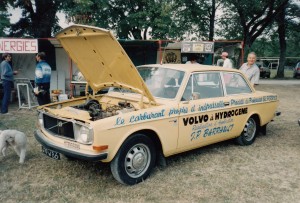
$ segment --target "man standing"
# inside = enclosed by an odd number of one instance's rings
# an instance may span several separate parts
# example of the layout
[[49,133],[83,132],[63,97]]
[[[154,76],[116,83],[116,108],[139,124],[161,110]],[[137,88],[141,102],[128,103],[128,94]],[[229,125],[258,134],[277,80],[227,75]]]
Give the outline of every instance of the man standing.
[[49,64],[45,61],[45,58],[46,56],[44,52],[39,52],[36,56],[37,63],[35,71],[35,84],[38,89],[38,91],[35,91],[36,97],[37,95],[38,104],[40,105],[44,105],[50,103],[50,90],[51,72],[51,68]]
[[247,59],[247,63],[245,63],[240,67],[240,71],[241,71],[247,76],[250,81],[252,85],[258,85],[260,75],[260,71],[258,67],[255,63],[257,58],[255,53],[254,52],[250,52],[248,55]]
[[231,61],[228,57],[228,53],[226,52],[222,52],[221,57],[223,60],[223,67],[226,68],[233,68],[233,65]]
[[12,59],[12,58],[11,54],[5,53],[1,55],[3,60],[0,65],[1,69],[1,75],[3,90],[3,96],[1,108],[1,114],[4,115],[9,115],[8,111],[8,107],[10,99],[11,94],[11,90],[13,86],[13,75],[18,73],[16,72],[18,71],[13,71],[11,66],[10,63]]

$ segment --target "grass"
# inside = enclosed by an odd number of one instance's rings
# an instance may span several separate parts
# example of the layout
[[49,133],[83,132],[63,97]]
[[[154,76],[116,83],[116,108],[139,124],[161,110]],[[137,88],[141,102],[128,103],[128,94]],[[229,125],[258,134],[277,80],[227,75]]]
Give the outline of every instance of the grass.
[[18,162],[18,158],[14,151],[10,148],[6,157],[0,156],[0,202],[125,202],[162,202],[166,203],[191,202],[299,202],[300,196],[300,147],[299,128],[297,121],[300,117],[300,110],[299,106],[300,94],[294,94],[300,90],[298,85],[281,86],[277,85],[259,85],[256,89],[278,93],[280,100],[279,110],[283,114],[268,125],[267,135],[259,135],[253,145],[245,147],[239,146],[232,141],[227,141],[167,158],[168,166],[165,168],[156,167],[149,178],[145,182],[132,186],[125,186],[120,184],[113,178],[108,164],[98,163],[90,163],[82,161],[69,161],[63,157],[60,161],[53,160],[41,154],[41,146],[32,135],[35,128],[36,112],[24,109],[17,112],[17,104],[10,105],[10,111],[14,116],[0,116],[0,129],[11,128],[25,132],[28,136],[28,152],[26,160],[22,166]]
[[[293,77],[293,70],[285,69],[284,72],[284,78],[287,79],[292,79]],[[270,70],[271,72],[270,78],[274,78],[277,74],[277,69],[272,69]]]

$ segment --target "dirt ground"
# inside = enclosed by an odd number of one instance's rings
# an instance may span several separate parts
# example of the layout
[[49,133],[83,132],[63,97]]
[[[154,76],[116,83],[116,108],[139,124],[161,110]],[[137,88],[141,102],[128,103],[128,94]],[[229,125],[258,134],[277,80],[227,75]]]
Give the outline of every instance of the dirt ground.
[[28,151],[25,164],[19,165],[17,154],[10,148],[6,157],[0,156],[0,202],[115,202],[223,202],[283,202],[292,203],[300,201],[300,127],[297,122],[300,117],[300,84],[293,84],[287,85],[275,82],[275,84],[262,84],[258,86],[257,90],[277,93],[280,99],[279,110],[282,114],[267,126],[267,135],[259,135],[253,145],[245,147],[239,146],[230,141],[220,143],[171,157],[167,159],[168,164],[166,168],[156,167],[149,178],[145,182],[132,186],[124,186],[115,181],[111,174],[109,165],[100,163],[89,163],[81,161],[70,161],[64,158],[59,161],[52,160],[41,153],[41,146],[32,135],[35,128],[36,116],[35,110],[22,109],[18,111],[18,106],[17,102],[10,106],[9,111],[14,114],[10,116],[0,116],[0,129],[12,128],[25,132],[28,136]]

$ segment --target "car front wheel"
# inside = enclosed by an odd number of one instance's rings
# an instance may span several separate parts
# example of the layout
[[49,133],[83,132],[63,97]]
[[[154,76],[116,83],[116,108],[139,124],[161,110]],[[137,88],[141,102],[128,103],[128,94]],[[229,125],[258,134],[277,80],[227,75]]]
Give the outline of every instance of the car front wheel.
[[112,161],[110,165],[112,174],[116,180],[123,184],[133,185],[142,181],[146,179],[149,175],[154,166],[156,157],[156,153],[155,148],[153,142],[150,138],[143,134],[135,134],[128,138],[123,144]]
[[243,131],[240,136],[236,138],[237,143],[244,146],[245,145],[251,145],[255,140],[257,132],[257,125],[256,120],[252,117],[250,117],[246,123],[244,127]]

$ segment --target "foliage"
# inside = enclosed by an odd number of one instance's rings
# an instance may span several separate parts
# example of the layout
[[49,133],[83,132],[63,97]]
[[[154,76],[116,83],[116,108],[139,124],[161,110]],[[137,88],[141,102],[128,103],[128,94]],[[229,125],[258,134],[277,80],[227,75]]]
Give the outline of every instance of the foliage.
[[[251,50],[256,51],[259,56],[279,56],[279,43],[277,31],[277,25],[274,21],[283,4],[291,1],[287,0],[256,0],[252,1],[244,0],[205,0],[201,1],[193,0],[141,0],[137,1],[127,0],[20,0],[2,0],[0,7],[0,36],[4,36],[9,32],[9,36],[14,37],[33,37],[37,38],[50,37],[59,30],[58,21],[56,14],[59,11],[65,13],[69,22],[97,26],[115,31],[118,38],[125,39],[161,39],[190,40],[212,40],[216,39],[215,35],[226,40],[243,40],[246,49],[246,53]],[[287,56],[299,56],[299,21],[300,13],[299,6],[289,3],[286,16],[286,22]],[[22,16],[19,21],[9,26],[9,16],[6,11],[8,5],[22,10]]]
[[177,0],[177,11],[175,14],[178,20],[173,19],[174,22],[179,22],[180,26],[186,29],[186,33],[185,34],[187,38],[191,38],[191,36],[195,36],[201,40],[213,40],[214,37],[215,25],[217,21],[216,14],[217,10],[220,6],[221,1],[215,0],[205,0],[201,1],[193,0]]
[[168,32],[172,26],[171,15],[172,17],[173,4],[168,0],[142,0],[138,1],[126,0],[108,0],[104,1],[94,0],[69,0],[63,2],[61,9],[67,14],[69,21],[77,23],[81,20],[86,24],[93,25],[109,29],[115,30],[118,37],[124,39],[147,39],[150,35],[152,38],[165,39],[173,35]]
[[10,23],[9,19],[10,15],[6,12],[7,10],[6,5],[4,4],[0,4],[0,37],[4,37],[6,36],[5,31],[9,27]]
[[51,0],[18,0],[14,1],[7,1],[13,8],[18,8],[22,9],[22,16],[19,21],[11,25],[9,32],[9,37],[22,37],[26,36],[38,38],[42,38],[51,37],[53,33],[59,30],[60,28],[58,25],[58,20],[56,16],[60,2],[60,0],[55,1]]
[[178,38],[180,37],[182,33],[182,28],[175,24],[175,22],[173,18],[172,20],[172,16],[174,16],[175,4],[171,4],[167,1],[163,1],[161,5],[157,2],[155,4],[151,5],[150,10],[148,11],[150,15],[149,19],[148,28],[149,30],[151,27],[151,31],[148,33],[155,39],[171,39]]
[[[286,19],[286,40],[287,44],[286,55],[288,57],[300,57],[300,52],[299,48],[300,46],[300,24],[299,20],[300,14],[300,7],[293,4],[289,4],[287,8]],[[277,28],[277,24],[273,24],[266,28],[265,32],[253,43],[252,50],[256,52],[258,56],[271,57],[279,57],[280,51],[279,41],[278,34],[276,30]],[[287,59],[286,66],[293,66],[299,59],[292,58],[294,59]]]
[[107,19],[109,15],[109,13],[107,10],[108,4],[107,6],[107,1],[91,0],[66,0],[61,2],[59,9],[64,12],[69,23],[71,22],[79,24],[83,24],[102,27],[103,28],[109,28]]
[[[243,0],[227,0],[223,1],[224,5],[224,16],[229,19],[233,19],[233,22],[239,22],[239,26],[241,30],[244,44],[246,51],[249,51],[253,43],[263,32],[267,27],[273,23],[276,16],[283,8],[289,0],[257,0],[253,1]],[[224,25],[228,23],[231,24],[231,21],[223,21]],[[231,29],[231,35],[235,29]],[[223,29],[225,34],[227,31]]]
[[[300,48],[299,50],[300,44],[300,40],[299,42],[300,36],[300,4],[297,5],[293,4],[289,4],[289,6],[287,9],[287,14],[286,18],[287,22],[287,56],[298,57],[300,57]],[[300,62],[300,59],[298,59],[299,60]]]

